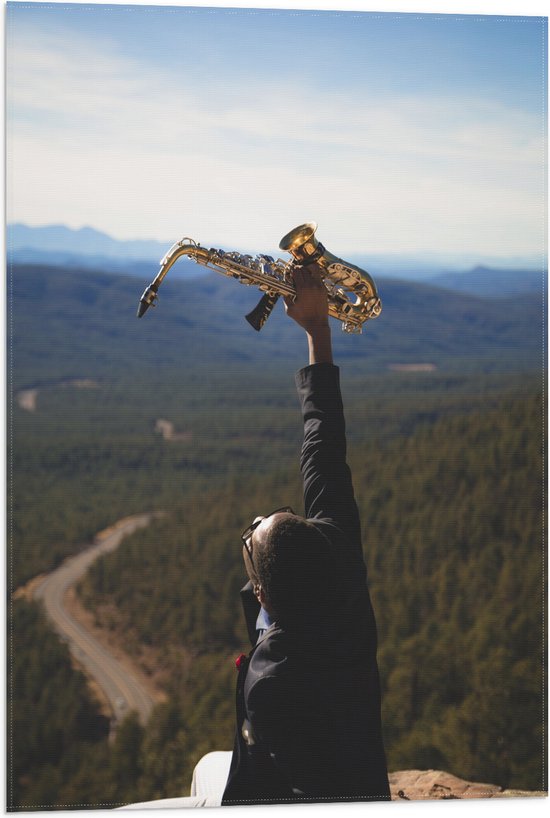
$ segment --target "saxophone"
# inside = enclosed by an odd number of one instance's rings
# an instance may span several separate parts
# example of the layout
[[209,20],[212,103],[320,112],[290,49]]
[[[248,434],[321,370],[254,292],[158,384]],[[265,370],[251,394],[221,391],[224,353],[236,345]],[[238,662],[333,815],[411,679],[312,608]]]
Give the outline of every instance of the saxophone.
[[295,297],[296,293],[292,276],[293,266],[316,263],[323,271],[323,282],[327,291],[329,315],[342,321],[342,329],[349,333],[361,333],[363,322],[379,316],[382,306],[373,279],[366,271],[331,254],[314,236],[317,226],[316,222],[308,222],[293,229],[280,241],[279,248],[290,253],[293,260],[273,259],[270,255],[259,254],[254,257],[233,251],[202,247],[192,239],[185,237],[172,246],[160,263],[160,270],[153,282],[147,287],[140,299],[137,316],[141,317],[151,305],[155,305],[160,285],[169,270],[180,257],[185,255],[197,263],[249,286],[254,285],[265,293],[254,310],[244,317],[255,330],[261,329],[281,295]]

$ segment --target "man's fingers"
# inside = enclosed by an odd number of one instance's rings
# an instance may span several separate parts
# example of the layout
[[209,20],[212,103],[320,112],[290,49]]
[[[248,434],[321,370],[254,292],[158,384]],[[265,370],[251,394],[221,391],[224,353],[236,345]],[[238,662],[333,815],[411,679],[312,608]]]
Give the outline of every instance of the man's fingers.
[[299,266],[294,266],[291,271],[292,275],[297,290],[297,292],[299,288],[304,286],[304,268]]
[[308,268],[308,272],[312,281],[317,285],[322,283],[322,280],[324,276],[324,272],[323,269],[315,264],[313,264]]
[[322,286],[322,270],[315,265],[311,265],[311,267],[301,266],[296,266],[292,268],[292,273],[297,292],[302,289]]

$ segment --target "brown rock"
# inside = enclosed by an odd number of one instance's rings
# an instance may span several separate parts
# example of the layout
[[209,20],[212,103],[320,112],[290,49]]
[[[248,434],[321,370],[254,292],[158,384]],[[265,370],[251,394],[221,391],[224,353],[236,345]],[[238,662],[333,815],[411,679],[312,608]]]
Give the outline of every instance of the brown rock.
[[491,784],[469,782],[461,779],[447,772],[434,770],[406,770],[390,773],[389,778],[392,800],[432,800],[486,798],[495,797],[547,797],[547,792],[538,792],[514,790],[504,790],[499,786]]

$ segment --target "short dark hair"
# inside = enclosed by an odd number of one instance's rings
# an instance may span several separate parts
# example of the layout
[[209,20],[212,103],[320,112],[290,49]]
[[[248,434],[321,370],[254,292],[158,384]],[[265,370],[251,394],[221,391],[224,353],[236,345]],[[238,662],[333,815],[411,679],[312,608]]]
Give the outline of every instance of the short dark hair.
[[267,598],[268,603],[279,621],[298,621],[308,613],[319,616],[327,601],[332,573],[329,542],[313,523],[294,514],[285,513],[277,516],[264,538],[254,549],[254,560],[257,574]]

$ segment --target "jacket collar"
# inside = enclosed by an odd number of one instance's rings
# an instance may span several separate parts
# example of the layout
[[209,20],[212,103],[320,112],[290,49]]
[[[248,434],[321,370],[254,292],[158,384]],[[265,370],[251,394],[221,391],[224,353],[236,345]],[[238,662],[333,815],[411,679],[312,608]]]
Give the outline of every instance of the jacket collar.
[[257,647],[270,636],[273,632],[282,630],[279,625],[275,622],[271,624],[257,640],[250,653],[251,654],[255,649]]
[[240,591],[241,600],[243,608],[249,638],[252,645],[256,644],[257,635],[256,626],[256,622],[261,606],[254,594],[252,583],[249,581]]

